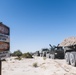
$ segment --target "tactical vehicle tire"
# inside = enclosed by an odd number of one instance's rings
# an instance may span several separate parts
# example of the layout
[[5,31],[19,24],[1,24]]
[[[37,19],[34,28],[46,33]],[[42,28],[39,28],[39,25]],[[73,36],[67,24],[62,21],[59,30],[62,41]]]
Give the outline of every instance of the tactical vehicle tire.
[[50,58],[53,59],[55,59],[55,55],[53,54],[51,54]]
[[76,66],[76,52],[71,52],[70,55],[70,63],[72,66]]
[[65,59],[68,65],[69,63],[70,65],[70,54],[71,53],[67,52],[65,54]]
[[50,54],[50,58],[52,59],[52,54]]

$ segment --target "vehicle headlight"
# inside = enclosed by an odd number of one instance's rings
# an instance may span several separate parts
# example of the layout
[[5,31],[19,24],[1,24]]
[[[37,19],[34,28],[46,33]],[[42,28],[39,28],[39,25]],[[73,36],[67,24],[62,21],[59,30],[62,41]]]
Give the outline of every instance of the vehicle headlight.
[[57,55],[57,53],[54,54]]

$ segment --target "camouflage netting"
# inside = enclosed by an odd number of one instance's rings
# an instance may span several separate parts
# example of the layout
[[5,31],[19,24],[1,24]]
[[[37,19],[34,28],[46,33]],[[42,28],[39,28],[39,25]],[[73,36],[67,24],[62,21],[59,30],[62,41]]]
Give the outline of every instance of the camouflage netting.
[[64,46],[75,45],[76,43],[76,37],[71,37],[64,39],[65,40],[61,43],[60,44],[59,46]]

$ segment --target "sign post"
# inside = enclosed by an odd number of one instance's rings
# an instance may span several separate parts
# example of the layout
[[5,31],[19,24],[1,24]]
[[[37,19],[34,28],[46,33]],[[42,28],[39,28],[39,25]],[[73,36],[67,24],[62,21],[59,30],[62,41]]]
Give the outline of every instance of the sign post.
[[5,58],[10,56],[9,52],[10,46],[10,38],[9,34],[10,36],[10,31],[9,27],[8,27],[2,23],[0,23],[0,75],[1,75],[2,71],[2,59],[6,59]]
[[1,75],[1,71],[2,65],[1,59],[0,61],[0,75]]

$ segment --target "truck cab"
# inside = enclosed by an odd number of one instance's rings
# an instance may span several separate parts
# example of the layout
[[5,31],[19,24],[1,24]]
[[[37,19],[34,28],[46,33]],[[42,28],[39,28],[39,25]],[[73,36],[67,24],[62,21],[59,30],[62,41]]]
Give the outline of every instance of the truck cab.
[[50,58],[54,59],[57,58],[64,58],[64,51],[63,47],[59,46],[51,46],[50,51]]

